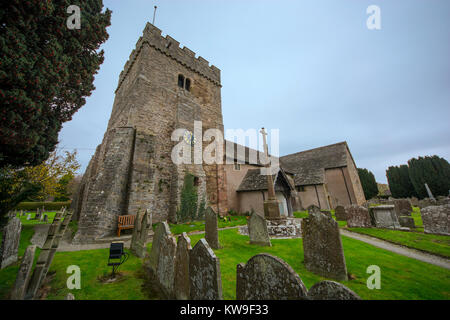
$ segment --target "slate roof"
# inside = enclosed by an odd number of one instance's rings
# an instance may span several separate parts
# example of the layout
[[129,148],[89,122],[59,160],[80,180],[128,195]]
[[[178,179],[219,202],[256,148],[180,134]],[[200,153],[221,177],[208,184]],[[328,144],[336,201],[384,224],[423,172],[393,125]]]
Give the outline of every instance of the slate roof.
[[[260,166],[264,165],[260,162],[260,159],[263,159],[264,155],[264,152],[263,152],[244,146],[245,154],[245,163]],[[239,144],[236,143],[228,140],[225,140],[224,149],[224,159],[225,161],[227,157],[226,150],[226,143],[230,143],[233,145],[234,151],[232,158],[237,161],[237,149]],[[255,152],[256,154],[256,163],[250,163],[249,154],[250,156],[250,151]]]
[[284,156],[280,157],[280,166],[287,171],[294,173],[294,182],[296,186],[306,185],[321,184],[325,183],[325,169],[343,167],[347,166],[347,154],[348,146],[346,142],[341,142],[335,144],[321,147]]
[[[247,191],[254,191],[267,190],[267,176],[260,174],[260,169],[249,169],[246,174],[244,178],[242,179],[241,183],[236,191],[238,192]],[[282,170],[277,172],[277,174],[272,175],[272,180],[276,183],[275,188],[276,191],[283,189],[280,185],[281,182],[275,181],[275,177],[286,174]],[[285,185],[293,190],[293,187],[285,177],[281,178],[285,181]]]

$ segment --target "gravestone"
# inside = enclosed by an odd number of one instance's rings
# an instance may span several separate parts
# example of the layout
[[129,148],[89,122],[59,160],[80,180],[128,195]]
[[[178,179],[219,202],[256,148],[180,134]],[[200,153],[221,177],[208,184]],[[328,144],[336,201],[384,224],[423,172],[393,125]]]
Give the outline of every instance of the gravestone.
[[399,229],[400,225],[398,221],[398,218],[395,212],[395,205],[379,205],[381,206],[371,207],[369,210],[370,215],[372,220],[372,224],[378,228],[382,228]]
[[189,268],[189,255],[191,250],[192,250],[191,246],[190,239],[184,231],[178,238],[175,262],[175,271],[174,288],[175,296],[177,300],[190,300],[190,291]]
[[147,244],[149,230],[151,227],[151,219],[147,209],[143,215],[138,211],[135,221],[130,247],[130,251],[137,256],[143,259],[146,255],[147,251],[146,243]]
[[429,198],[432,200],[436,200],[435,199],[427,183],[424,184]]
[[66,300],[75,300],[75,296],[71,293],[68,293],[65,299]]
[[368,228],[372,227],[372,224],[368,209],[362,206],[356,205],[350,205],[345,207],[346,216],[347,220],[347,225],[349,228],[358,227],[364,228]]
[[302,227],[303,246],[304,256],[304,261],[306,269],[322,276],[338,280],[347,280],[347,271],[340,233],[338,223],[333,219],[320,212],[310,212],[309,217],[303,220]]
[[332,281],[325,280],[317,283],[312,286],[308,292],[308,298],[312,300],[361,300],[361,298],[354,292],[345,286],[339,283]]
[[435,206],[429,206],[421,210],[421,214],[425,233],[437,234],[444,235],[450,235],[450,204],[445,205]]
[[31,214],[28,214],[27,216],[27,220],[31,220]]
[[11,294],[11,300],[23,300],[25,295],[28,284],[30,280],[33,263],[36,249],[36,245],[29,245],[26,250],[19,269]]
[[35,218],[33,219],[38,220],[39,220],[41,216],[41,213],[38,207],[36,210]]
[[217,215],[211,207],[208,207],[205,214],[205,236],[206,240],[211,248],[215,249],[219,249],[220,247],[218,236],[218,222]]
[[158,264],[158,260],[160,253],[160,247],[162,239],[167,236],[171,234],[170,229],[167,223],[165,221],[158,224],[157,228],[153,237],[152,246],[151,251],[149,255],[149,266],[151,270],[155,273],[156,273],[156,269]]
[[308,213],[315,212],[321,212],[320,208],[315,205],[309,205],[307,209]]
[[0,247],[0,270],[18,261],[18,249],[19,245],[22,226],[20,219],[16,217],[10,219],[3,229],[1,246]]
[[307,290],[297,273],[285,262],[281,259],[266,253],[262,253],[254,256],[248,260],[246,264],[241,263],[237,265],[236,300],[294,300],[305,299],[307,295]]
[[190,252],[189,257],[189,268],[190,290],[190,298],[193,300],[222,300],[222,286],[220,270],[220,262],[206,240],[202,237]]
[[330,210],[321,210],[321,212],[330,217],[331,218],[332,218],[332,214]]
[[44,216],[45,218],[46,214],[42,213],[40,217],[40,221],[44,221]]
[[250,244],[255,244],[263,246],[271,246],[271,244],[266,221],[264,218],[256,213],[253,213],[248,221],[248,233],[249,231]]
[[156,277],[159,285],[161,289],[169,300],[174,297],[174,288],[175,266],[175,259],[177,246],[175,238],[170,233],[164,235],[159,243],[159,253],[158,262],[156,270]]
[[335,208],[335,214],[336,220],[341,221],[345,221],[347,220],[346,216],[346,212],[344,207],[339,205]]
[[410,216],[413,210],[411,203],[408,199],[395,199],[393,202],[397,216]]
[[414,218],[407,216],[400,216],[399,218],[398,216],[399,223],[401,227],[411,228],[415,228]]
[[49,215],[45,214],[43,220],[44,222],[48,222],[48,216]]

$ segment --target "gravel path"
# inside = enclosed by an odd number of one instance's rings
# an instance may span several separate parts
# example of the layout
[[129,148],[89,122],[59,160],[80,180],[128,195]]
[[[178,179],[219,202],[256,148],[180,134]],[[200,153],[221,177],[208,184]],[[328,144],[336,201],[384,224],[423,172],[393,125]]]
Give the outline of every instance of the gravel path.
[[426,253],[421,251],[394,244],[369,236],[356,233],[346,230],[340,229],[341,235],[343,235],[369,244],[392,252],[415,259],[421,261],[425,262],[445,268],[450,270],[450,260],[442,257],[431,254]]

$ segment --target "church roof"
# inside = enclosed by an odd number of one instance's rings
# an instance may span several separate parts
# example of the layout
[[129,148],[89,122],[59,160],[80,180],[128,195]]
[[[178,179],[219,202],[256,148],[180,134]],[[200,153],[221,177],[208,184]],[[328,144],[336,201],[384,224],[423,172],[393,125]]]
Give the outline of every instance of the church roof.
[[294,173],[294,182],[296,186],[303,185],[323,184],[325,181],[325,169],[344,167],[347,166],[347,150],[351,157],[351,155],[346,142],[338,143],[313,149],[287,155],[280,158],[280,166],[290,172]]
[[[260,175],[260,169],[249,169],[246,174],[244,178],[242,179],[241,183],[236,191],[238,192],[247,191],[256,191],[267,190],[267,175]],[[281,190],[283,185],[287,188],[293,189],[293,186],[289,182],[285,175],[284,170],[279,170],[276,174],[272,175],[272,179],[275,184],[275,190]]]

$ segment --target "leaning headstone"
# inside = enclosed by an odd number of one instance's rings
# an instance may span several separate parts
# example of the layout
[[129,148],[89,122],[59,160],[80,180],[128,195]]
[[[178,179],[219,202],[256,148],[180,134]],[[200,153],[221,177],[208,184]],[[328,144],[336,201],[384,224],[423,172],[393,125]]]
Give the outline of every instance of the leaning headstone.
[[30,280],[31,273],[36,249],[36,245],[29,245],[26,250],[19,269],[11,294],[11,300],[23,300],[26,292],[26,289]]
[[175,262],[176,250],[177,246],[175,238],[170,234],[165,234],[161,239],[160,243],[158,262],[156,270],[156,277],[159,285],[161,289],[164,293],[168,300],[174,298],[174,288],[175,266]]
[[265,219],[261,216],[256,213],[253,213],[248,221],[248,229],[250,241],[250,244],[255,244],[263,246],[271,246],[270,238],[267,227],[267,223]]
[[341,221],[345,221],[347,220],[346,216],[346,212],[344,207],[339,205],[335,208],[335,214],[336,220]]
[[428,196],[431,200],[435,200],[435,199],[427,183],[425,183],[425,186]]
[[415,228],[414,218],[407,216],[401,216],[399,217],[398,218],[401,227],[411,228],[409,229]]
[[372,227],[372,224],[368,209],[362,206],[356,205],[350,205],[345,207],[346,216],[347,220],[347,226],[350,228],[368,228]]
[[68,293],[65,299],[66,300],[75,300],[75,296],[71,293]]
[[150,215],[147,209],[143,215],[138,212],[138,213],[135,219],[135,224],[133,230],[132,238],[130,247],[130,251],[138,257],[143,258],[146,256],[147,250],[146,244],[147,244],[149,230],[151,226]]
[[2,240],[0,248],[0,270],[18,261],[18,249],[19,245],[22,226],[20,219],[15,217],[8,221],[7,225],[4,227],[3,232]]
[[412,207],[410,200],[406,199],[395,199],[393,202],[397,216],[410,216],[413,210]]
[[190,300],[190,291],[189,268],[189,255],[191,250],[192,250],[191,246],[190,239],[184,231],[178,238],[177,248],[175,262],[175,271],[174,288],[175,296],[177,300]]
[[297,273],[285,262],[281,259],[266,253],[262,253],[254,256],[248,260],[246,264],[241,263],[237,265],[236,299],[241,300],[294,300],[305,299],[307,295],[307,290]]
[[435,206],[429,206],[421,210],[421,214],[425,233],[437,234],[444,235],[450,235],[450,204],[445,205]]
[[317,283],[312,286],[308,292],[308,298],[312,300],[361,300],[361,298],[354,292],[345,286],[339,283],[332,281],[325,280]]
[[193,300],[222,300],[222,286],[220,268],[220,262],[206,240],[202,237],[197,243],[191,251],[189,255],[189,267],[190,289],[190,298]]
[[160,253],[160,248],[162,239],[167,236],[171,234],[170,229],[167,223],[165,221],[158,224],[157,228],[153,237],[152,246],[149,256],[149,266],[152,271],[156,273],[156,269],[158,264],[158,260]]
[[215,249],[219,249],[220,247],[218,236],[218,222],[217,215],[211,207],[208,207],[206,211],[205,218],[205,236],[206,240],[211,248]]
[[369,211],[372,221],[373,225],[374,225],[378,228],[384,228],[397,229],[401,227],[398,221],[398,218],[396,214],[394,205],[380,205],[382,206],[371,207]]
[[309,217],[303,220],[302,229],[304,260],[305,266],[307,270],[323,276],[338,280],[347,280],[347,272],[346,265],[340,233],[338,223],[333,219],[320,212],[310,212]]

